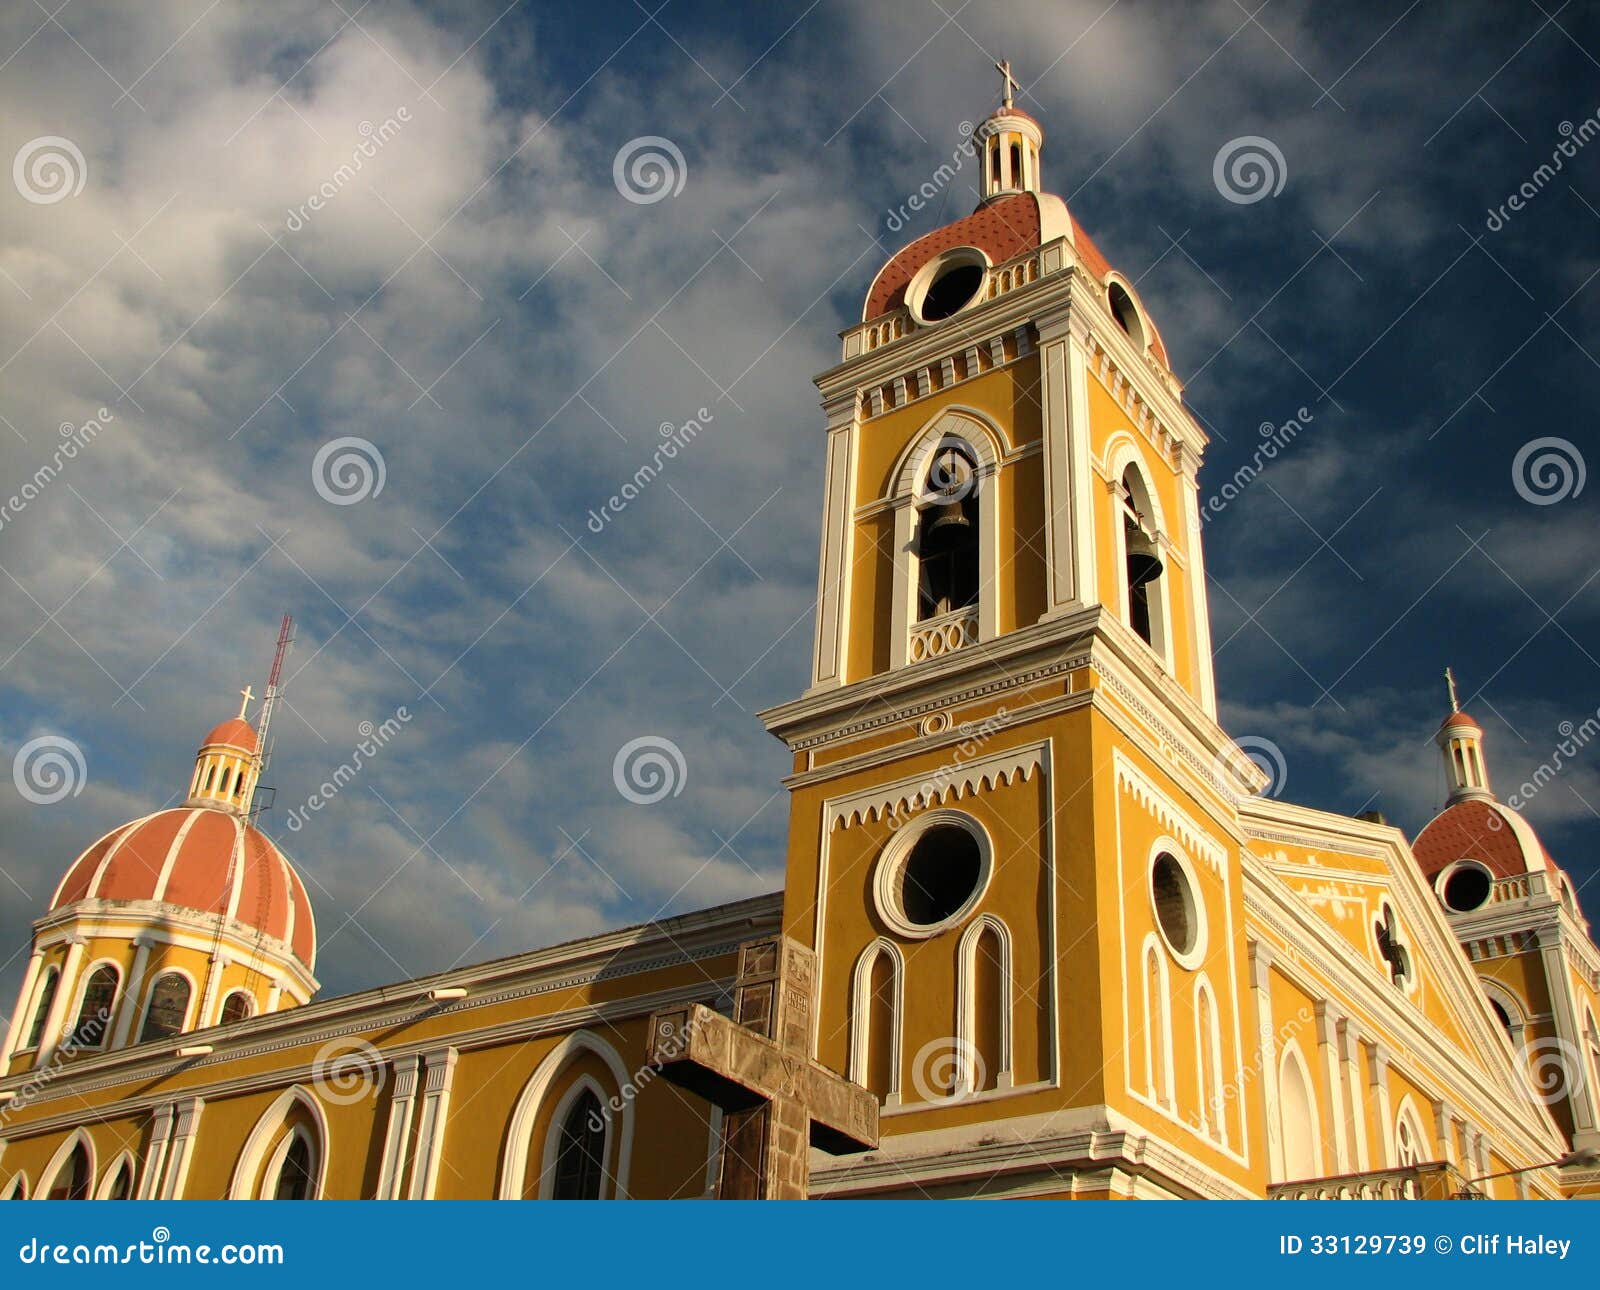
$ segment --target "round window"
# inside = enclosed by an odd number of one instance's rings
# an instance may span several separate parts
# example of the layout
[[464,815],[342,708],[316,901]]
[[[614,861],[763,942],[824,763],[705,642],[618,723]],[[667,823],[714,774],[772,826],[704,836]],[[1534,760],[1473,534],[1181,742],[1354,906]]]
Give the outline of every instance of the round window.
[[1445,879],[1441,893],[1444,902],[1451,911],[1468,912],[1480,908],[1488,899],[1492,886],[1492,876],[1483,866],[1473,863],[1461,863],[1456,865]]
[[986,836],[976,822],[956,812],[932,812],[892,843],[881,861],[875,884],[879,913],[894,931],[911,938],[926,938],[955,924],[974,908],[987,885],[991,867],[991,850]]
[[980,264],[960,264],[944,270],[930,285],[922,303],[921,311],[924,319],[930,322],[946,319],[957,312],[973,298],[982,283],[984,271]]
[[974,302],[981,292],[988,268],[988,262],[983,252],[976,247],[960,247],[947,252],[926,264],[912,279],[906,290],[906,299],[916,320],[924,324],[936,323],[948,319]]
[[1154,859],[1150,872],[1151,895],[1157,922],[1163,936],[1175,956],[1186,966],[1193,966],[1198,959],[1201,946],[1202,916],[1192,879],[1183,864],[1171,852],[1161,851]]

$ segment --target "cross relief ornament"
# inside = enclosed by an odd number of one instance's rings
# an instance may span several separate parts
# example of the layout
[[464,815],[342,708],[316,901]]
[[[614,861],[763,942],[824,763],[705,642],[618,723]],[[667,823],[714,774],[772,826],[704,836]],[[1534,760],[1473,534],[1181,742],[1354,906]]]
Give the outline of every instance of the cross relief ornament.
[[810,1049],[815,973],[813,952],[787,937],[777,936],[741,945],[731,1018],[697,1002],[660,1010],[651,1016],[647,1061],[667,1079],[706,1098],[724,1112],[718,1199],[805,1199],[809,1190],[809,1151],[814,1147],[837,1155],[872,1150],[879,1144],[878,1103],[874,1095],[811,1059]]

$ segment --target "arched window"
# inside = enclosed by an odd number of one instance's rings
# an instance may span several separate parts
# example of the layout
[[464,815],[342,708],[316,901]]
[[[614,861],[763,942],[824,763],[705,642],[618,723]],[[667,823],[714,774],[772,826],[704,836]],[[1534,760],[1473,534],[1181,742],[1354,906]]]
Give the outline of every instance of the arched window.
[[589,1088],[584,1088],[568,1109],[560,1126],[550,1195],[552,1199],[594,1200],[600,1198],[605,1168],[606,1122],[598,1096]]
[[1129,627],[1164,658],[1167,652],[1165,615],[1161,581],[1165,570],[1154,507],[1145,480],[1136,465],[1129,464],[1121,475],[1120,488],[1125,596],[1124,612]]
[[255,1122],[238,1157],[228,1192],[230,1199],[320,1199],[326,1189],[325,1181],[328,1128],[323,1108],[314,1095],[304,1086],[294,1085],[282,1091]]
[[44,1190],[44,1198],[51,1200],[89,1200],[92,1175],[92,1163],[84,1143],[81,1139],[75,1142],[66,1160],[59,1165]]
[[1003,922],[987,913],[975,921],[963,935],[958,951],[958,982],[961,1025],[961,1042],[958,1055],[963,1067],[957,1074],[957,1094],[965,1094],[1010,1086],[1012,1079],[1013,973],[1011,937]]
[[1278,1085],[1279,1112],[1284,1159],[1285,1180],[1295,1181],[1318,1177],[1322,1174],[1320,1124],[1315,1097],[1309,1073],[1297,1047],[1292,1042],[1285,1050],[1280,1066]]
[[103,1182],[98,1195],[98,1199],[111,1200],[127,1200],[132,1198],[133,1182],[133,1165],[130,1157],[125,1154],[114,1165]]
[[1150,1098],[1170,1108],[1172,1101],[1172,1058],[1170,1040],[1170,1021],[1166,964],[1155,939],[1153,935],[1147,939],[1143,958],[1144,1040],[1146,1087]]
[[[632,1096],[622,1096],[632,1077],[622,1058],[606,1040],[588,1030],[578,1030],[564,1037],[539,1063],[520,1093],[508,1126],[497,1194],[501,1199],[550,1198],[556,1196],[559,1167],[568,1131],[577,1134],[580,1127],[587,1135],[577,1146],[600,1160],[598,1195],[602,1199],[627,1199],[636,1105]],[[593,1097],[586,1105],[594,1114],[575,1118],[572,1109],[587,1093]],[[574,1169],[579,1157],[569,1157]]]
[[1202,1125],[1208,1136],[1225,1143],[1227,1138],[1226,1107],[1221,1074],[1221,1037],[1214,994],[1203,974],[1195,983],[1195,1011],[1198,1090],[1200,1098]]
[[929,467],[924,492],[920,500],[916,540],[919,572],[918,618],[919,622],[977,605],[980,584],[977,466],[970,452],[963,446],[948,444],[939,447]]
[[307,1200],[315,1198],[316,1159],[314,1146],[305,1128],[297,1126],[288,1136],[280,1147],[267,1171],[264,1193],[276,1200]]
[[854,969],[850,1071],[850,1079],[871,1091],[887,1106],[899,1102],[903,964],[899,953],[889,942],[879,939],[862,953]]
[[18,1172],[0,1193],[0,1200],[25,1200],[29,1198],[27,1177],[24,1173]]
[[73,1049],[90,1049],[103,1047],[109,1034],[112,1009],[120,979],[119,970],[113,964],[103,964],[91,973],[86,984],[74,1026],[70,1044]]
[[1395,1139],[1396,1165],[1403,1167],[1410,1167],[1423,1163],[1425,1159],[1425,1134],[1413,1107],[1408,1102],[1403,1104],[1396,1120]]
[[38,990],[37,1000],[26,1047],[30,1049],[37,1049],[43,1038],[44,1032],[59,984],[60,974],[58,969],[52,967],[47,970]]
[[186,977],[176,972],[169,972],[157,978],[151,989],[150,997],[140,1035],[140,1042],[168,1038],[181,1032],[185,1024],[192,988]]
[[254,1014],[254,1002],[249,994],[242,990],[236,990],[226,995],[219,1016],[219,1024],[231,1024],[248,1018]]

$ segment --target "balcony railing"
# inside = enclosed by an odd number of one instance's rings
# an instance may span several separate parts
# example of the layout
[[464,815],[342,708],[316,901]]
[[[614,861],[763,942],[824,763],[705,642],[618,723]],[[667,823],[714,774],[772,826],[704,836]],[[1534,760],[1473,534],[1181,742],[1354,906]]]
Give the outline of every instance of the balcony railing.
[[1464,1186],[1464,1179],[1457,1168],[1447,1162],[1434,1162],[1418,1165],[1287,1182],[1270,1185],[1267,1194],[1269,1199],[1305,1200],[1316,1199],[1373,1200],[1378,1199],[1447,1199],[1468,1198],[1469,1189]]
[[979,615],[977,606],[969,606],[926,619],[912,626],[909,647],[909,661],[915,663],[947,654],[969,645],[976,644],[979,638]]

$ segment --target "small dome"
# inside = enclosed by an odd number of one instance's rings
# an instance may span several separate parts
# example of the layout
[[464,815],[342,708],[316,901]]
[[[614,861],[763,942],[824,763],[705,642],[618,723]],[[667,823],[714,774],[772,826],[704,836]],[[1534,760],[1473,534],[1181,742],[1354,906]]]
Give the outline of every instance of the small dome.
[[258,750],[258,738],[255,730],[247,721],[240,717],[235,717],[222,722],[209,733],[202,742],[202,747],[221,745],[239,749],[252,754]]
[[314,918],[305,889],[289,860],[264,834],[232,812],[204,807],[186,807],[159,811],[111,831],[85,850],[68,870],[50,902],[51,912],[80,901],[153,902],[218,916],[283,944],[310,969],[314,968],[316,945]]
[[1451,805],[1432,820],[1417,837],[1411,849],[1422,871],[1430,880],[1456,860],[1469,859],[1479,861],[1499,879],[1555,868],[1530,825],[1518,812],[1498,802],[1470,798]]
[[[1000,264],[1063,236],[1072,245],[1083,268],[1103,287],[1112,271],[1111,264],[1058,197],[1048,193],[1023,192],[988,200],[970,215],[922,236],[897,252],[874,278],[864,305],[862,321],[870,321],[905,305],[907,288],[920,270],[947,251],[967,246],[981,250],[992,264]],[[1150,350],[1163,365],[1170,366],[1165,347],[1154,326],[1144,319],[1150,330]]]

